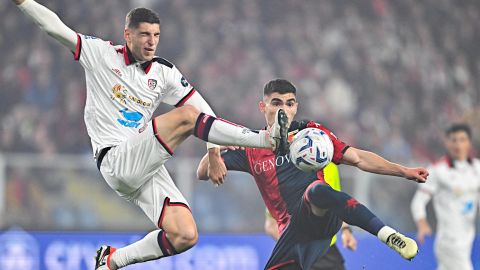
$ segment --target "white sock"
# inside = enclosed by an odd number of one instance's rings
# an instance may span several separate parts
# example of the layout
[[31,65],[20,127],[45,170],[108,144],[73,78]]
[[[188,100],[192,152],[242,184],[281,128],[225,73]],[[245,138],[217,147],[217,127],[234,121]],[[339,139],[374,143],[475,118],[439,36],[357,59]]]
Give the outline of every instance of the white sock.
[[110,259],[110,264],[111,270],[115,270],[126,266],[132,264],[140,262],[144,262],[160,258],[164,255],[160,247],[157,239],[159,234],[160,230],[155,230],[146,235],[144,238],[136,242],[122,248],[118,248],[112,255]]
[[205,114],[201,114],[197,123],[194,134],[201,139],[215,144],[229,146],[236,146],[256,148],[270,148],[272,147],[265,130],[253,131],[247,128],[234,124],[222,119],[213,117]]
[[377,234],[377,236],[382,242],[386,243],[388,238],[391,234],[398,232],[392,228],[388,226],[385,226],[381,228]]

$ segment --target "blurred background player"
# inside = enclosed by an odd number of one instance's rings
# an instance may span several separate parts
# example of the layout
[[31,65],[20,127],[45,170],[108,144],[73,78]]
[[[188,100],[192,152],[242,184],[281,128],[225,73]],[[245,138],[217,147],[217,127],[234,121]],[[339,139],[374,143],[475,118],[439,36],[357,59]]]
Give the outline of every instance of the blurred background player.
[[[335,235],[330,243],[330,247],[325,255],[317,260],[310,270],[343,270],[345,269],[343,257],[336,245],[337,239],[337,235]],[[339,191],[341,190],[341,185],[338,168],[334,163],[330,163],[323,169],[325,182],[331,186],[334,190]],[[341,230],[341,239],[343,247],[355,251],[357,247],[357,242],[348,223],[343,222]],[[268,211],[266,208],[265,228],[265,232],[277,242],[280,236],[278,224]]]
[[420,243],[424,242],[425,237],[432,235],[432,230],[427,220],[426,207],[429,201],[433,198],[433,207],[437,221],[437,230],[434,249],[438,265],[437,270],[473,270],[471,258],[473,241],[475,236],[475,224],[480,194],[480,160],[471,157],[472,147],[472,135],[470,127],[465,124],[454,124],[445,131],[445,146],[448,154],[429,168],[430,175],[427,183],[419,186],[413,198],[411,205],[412,214],[417,226],[417,238]]
[[[264,151],[251,148],[222,152],[222,157],[227,169],[246,172],[254,177],[265,204],[278,224],[280,237],[265,268],[270,270],[277,269],[310,269],[317,259],[325,254],[331,244],[331,239],[339,230],[343,221],[359,227],[372,234],[407,260],[413,259],[418,251],[416,242],[387,226],[366,207],[348,194],[334,190],[325,184],[323,171],[313,172],[303,172],[296,168],[286,155],[276,155],[270,150]],[[273,125],[280,109],[284,109],[290,123],[289,134],[293,135],[304,128],[316,128],[325,132],[332,141],[334,147],[332,161],[336,164],[347,164],[368,172],[402,177],[419,182],[425,182],[429,173],[423,168],[411,168],[390,162],[371,152],[358,149],[349,146],[339,139],[329,130],[323,126],[312,121],[293,121],[297,111],[298,105],[295,86],[289,81],[282,79],[275,79],[264,85],[263,98],[259,103],[259,109],[264,115],[268,127]],[[205,155],[200,162],[197,172],[198,179],[208,180],[208,155]],[[215,184],[221,183],[212,179]]]
[[[54,12],[32,0],[12,0],[15,4],[43,30],[71,51],[75,60],[79,61],[85,71],[87,86],[87,96],[84,117],[97,166],[106,182],[118,195],[141,208],[157,228],[138,241],[118,249],[104,244],[97,252],[95,270],[115,270],[131,264],[153,260],[178,254],[187,250],[197,243],[198,234],[195,222],[187,202],[174,183],[164,165],[179,145],[192,134],[203,140],[220,144],[263,147],[287,150],[286,117],[283,127],[273,125],[269,139],[266,131],[253,131],[217,118],[206,101],[187,81],[176,67],[165,59],[154,56],[160,39],[160,20],[158,14],[147,8],[135,8],[126,15],[124,33],[125,45],[115,46],[111,43],[98,38],[77,33],[64,24]],[[212,161],[209,176],[221,181],[227,172],[221,160],[218,145],[207,144]],[[177,107],[164,114],[153,118],[153,113],[161,102]],[[280,113],[278,119],[285,115]],[[282,131],[284,136],[278,136]]]

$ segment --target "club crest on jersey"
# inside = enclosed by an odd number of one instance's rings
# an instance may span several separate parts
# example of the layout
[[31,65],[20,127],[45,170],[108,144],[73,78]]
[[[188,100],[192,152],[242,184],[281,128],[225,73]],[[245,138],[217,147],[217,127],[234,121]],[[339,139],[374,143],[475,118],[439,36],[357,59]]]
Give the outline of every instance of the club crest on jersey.
[[148,86],[150,90],[154,90],[156,88],[157,84],[157,80],[153,79],[148,79]]

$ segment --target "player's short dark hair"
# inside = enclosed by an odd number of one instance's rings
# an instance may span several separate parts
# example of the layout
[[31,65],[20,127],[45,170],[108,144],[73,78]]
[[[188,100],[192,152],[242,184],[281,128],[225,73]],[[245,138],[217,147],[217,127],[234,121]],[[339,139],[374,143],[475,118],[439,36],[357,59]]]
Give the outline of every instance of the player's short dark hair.
[[444,131],[447,137],[452,134],[454,133],[461,132],[465,132],[469,138],[470,139],[472,135],[472,133],[471,129],[469,125],[464,123],[457,123],[452,125]]
[[131,10],[126,16],[126,20],[125,25],[128,28],[133,29],[138,27],[140,23],[146,22],[147,23],[156,24],[160,24],[160,19],[157,13],[152,10],[145,8],[139,7],[141,8],[136,8]]
[[275,93],[283,94],[292,93],[296,96],[296,89],[294,85],[290,82],[288,80],[282,79],[276,79],[269,81],[264,87],[263,93],[265,97],[266,96]]

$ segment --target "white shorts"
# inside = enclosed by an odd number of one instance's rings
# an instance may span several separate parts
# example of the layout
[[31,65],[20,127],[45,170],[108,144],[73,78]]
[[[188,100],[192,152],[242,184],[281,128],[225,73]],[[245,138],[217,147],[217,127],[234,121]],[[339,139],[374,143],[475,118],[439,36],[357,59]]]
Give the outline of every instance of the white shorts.
[[471,258],[471,253],[473,241],[472,239],[470,246],[467,242],[466,245],[453,247],[449,242],[438,239],[438,235],[434,247],[434,252],[437,259],[437,270],[473,270],[473,266]]
[[162,221],[165,206],[169,205],[174,206],[182,206],[189,209],[188,203],[176,186],[165,167],[164,164],[171,156],[171,151],[163,142],[160,137],[156,137],[150,124],[143,132],[130,138],[121,144],[111,148],[104,157],[100,168],[100,172],[110,187],[122,197],[140,207],[155,225],[162,229]]

